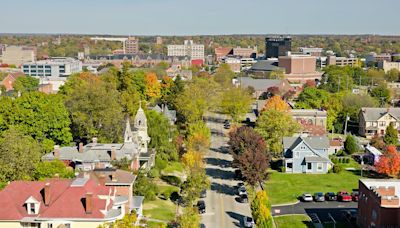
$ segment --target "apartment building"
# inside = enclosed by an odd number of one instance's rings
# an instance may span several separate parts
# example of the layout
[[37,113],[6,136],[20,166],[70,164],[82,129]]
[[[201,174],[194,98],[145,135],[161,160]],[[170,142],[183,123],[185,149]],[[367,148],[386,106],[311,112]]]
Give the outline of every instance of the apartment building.
[[183,45],[169,45],[167,46],[168,52],[168,56],[174,56],[179,57],[188,56],[193,60],[200,60],[204,61],[204,45],[200,44],[194,44],[193,40],[185,40]]
[[353,67],[358,65],[358,59],[353,57],[347,58],[349,57],[344,57],[328,56],[326,61],[326,65],[328,66],[330,65],[345,66],[349,65]]
[[128,37],[128,38],[125,42],[125,53],[121,53],[124,54],[135,54],[139,53],[139,42],[138,38],[134,37]]
[[285,69],[285,75],[289,81],[304,82],[310,80],[321,79],[322,73],[316,71],[316,58],[315,56],[299,54],[291,54],[289,51],[286,56],[280,56],[278,59],[278,66]]
[[235,56],[237,56],[245,58],[251,58],[249,57],[255,58],[257,54],[257,47],[251,48],[252,47],[245,48],[239,47],[237,47],[232,49],[232,54]]
[[400,62],[393,62],[387,61],[383,61],[378,63],[378,67],[379,69],[383,69],[385,72],[386,73],[392,69],[396,69],[400,71]]
[[58,58],[53,58],[45,60],[36,61],[30,62],[25,62],[22,67],[23,73],[30,76],[45,77],[67,77],[72,74],[77,73],[82,71],[82,62],[78,60],[72,58],[56,57]]
[[390,179],[359,179],[359,197],[358,204],[357,225],[360,227],[371,228],[396,227],[400,227],[400,180]]
[[376,135],[381,136],[385,136],[386,128],[392,123],[395,129],[400,129],[400,108],[372,108],[364,107],[360,109],[359,118],[359,134],[367,138],[371,138]]
[[305,55],[309,55],[317,57],[321,57],[322,56],[323,48],[311,47],[300,47],[300,52]]
[[4,64],[14,65],[19,66],[26,62],[32,62],[36,60],[36,50],[34,47],[18,46],[7,46],[3,47],[2,53],[0,57],[0,62]]
[[378,54],[374,52],[370,52],[366,57],[366,63],[373,62],[379,62],[386,61],[390,62],[392,58],[391,54],[389,53],[384,53]]

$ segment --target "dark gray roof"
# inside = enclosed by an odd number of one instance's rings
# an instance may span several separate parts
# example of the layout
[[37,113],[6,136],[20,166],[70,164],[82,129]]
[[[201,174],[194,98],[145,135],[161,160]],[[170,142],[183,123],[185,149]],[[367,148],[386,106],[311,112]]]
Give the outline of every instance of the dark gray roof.
[[330,162],[330,160],[324,157],[314,156],[307,156],[309,157],[305,157],[305,161],[306,163],[311,162]]
[[283,137],[283,144],[285,149],[294,149],[299,143],[303,141],[313,149],[328,149],[330,144],[329,143],[329,139],[325,136],[315,136],[313,137]]
[[282,70],[282,68],[278,67],[278,61],[276,60],[258,60],[250,69],[250,71],[267,71]]
[[133,195],[132,200],[130,207],[132,209],[137,209],[141,207],[144,199],[144,196],[134,196]]
[[327,111],[315,109],[292,109],[290,111],[293,117],[294,116],[313,116],[326,117],[327,115]]
[[382,117],[384,115],[388,113],[397,119],[400,119],[400,108],[369,108],[365,107],[361,109],[361,111],[365,121],[375,121]]
[[256,79],[249,77],[241,77],[237,79],[241,85],[242,88],[246,88],[250,86],[254,88],[255,90],[259,90],[266,91],[268,88],[276,86],[279,86],[282,81],[283,80],[277,79]]
[[168,106],[166,105],[162,106],[165,108],[163,108],[159,105],[155,105],[157,106],[151,107],[149,109],[157,112],[158,113],[163,113],[165,117],[169,119],[170,121],[175,122],[176,120],[176,112],[177,111],[168,109]]

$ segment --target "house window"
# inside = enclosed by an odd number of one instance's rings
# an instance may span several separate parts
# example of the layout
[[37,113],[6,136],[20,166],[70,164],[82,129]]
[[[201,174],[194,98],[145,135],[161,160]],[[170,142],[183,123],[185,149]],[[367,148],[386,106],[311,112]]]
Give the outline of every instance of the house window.
[[323,164],[321,163],[317,163],[317,169],[318,171],[322,171],[323,169]]
[[381,127],[385,126],[385,122],[384,121],[380,121],[382,122],[379,122],[379,126],[381,126]]
[[310,170],[312,169],[312,163],[307,163],[307,169]]
[[292,163],[288,163],[286,164],[288,169],[292,169]]
[[35,207],[35,203],[30,203],[30,213],[28,214],[36,214]]
[[301,146],[300,148],[301,150],[305,150],[307,148],[305,146]]
[[48,223],[47,228],[53,228],[53,224],[52,223]]

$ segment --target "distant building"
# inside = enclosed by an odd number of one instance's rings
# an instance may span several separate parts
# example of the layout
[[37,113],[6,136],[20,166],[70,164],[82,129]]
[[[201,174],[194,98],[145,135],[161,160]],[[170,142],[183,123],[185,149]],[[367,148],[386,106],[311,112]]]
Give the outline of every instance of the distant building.
[[156,36],[156,44],[158,45],[162,45],[163,44],[163,40],[162,37],[158,36],[157,38]]
[[50,59],[31,62],[25,62],[22,67],[24,74],[31,76],[42,77],[67,77],[72,74],[77,73],[82,71],[82,62],[78,60],[71,58],[57,57],[59,58],[52,58]]
[[275,87],[283,94],[293,90],[293,89],[287,80],[283,79],[256,79],[249,77],[240,77],[236,79],[234,79],[234,84],[238,87],[245,89],[249,87],[251,87],[255,91],[253,95],[258,99],[260,96],[267,92],[269,88]]
[[6,92],[13,90],[14,84],[17,79],[17,78],[21,77],[25,77],[25,75],[21,72],[16,72],[14,73],[10,73],[1,81],[0,82],[0,95],[1,93],[1,86],[4,86]]
[[237,58],[231,57],[226,57],[222,59],[222,62],[225,63],[230,66],[231,70],[236,73],[240,73],[241,71],[241,60]]
[[65,228],[70,227],[81,227],[96,228],[106,223],[111,223],[123,218],[125,214],[130,213],[129,196],[119,194],[117,186],[111,186],[101,185],[91,178],[84,177],[72,180],[68,179],[53,179],[45,181],[14,181],[7,185],[0,193],[0,204],[3,205],[0,209],[0,227],[61,227]]
[[358,204],[357,225],[360,227],[380,228],[387,227],[400,227],[400,180],[392,179],[359,179],[359,197]]
[[10,65],[13,64],[17,66],[19,66],[26,62],[35,61],[36,59],[36,50],[34,47],[16,46],[6,46],[3,50],[0,59],[1,63]]
[[265,44],[266,48],[265,55],[266,58],[277,58],[280,56],[285,56],[288,51],[291,51],[291,46],[292,38],[290,37],[276,36],[274,37],[267,37],[265,40]]
[[257,76],[255,77],[269,78],[271,73],[275,71],[282,72],[286,71],[285,70],[284,68],[278,67],[278,61],[277,59],[275,60],[259,60],[252,65],[247,71],[247,74]]
[[183,45],[169,45],[167,46],[168,52],[168,56],[174,56],[179,57],[188,56],[193,60],[203,60],[204,62],[204,45],[200,44],[195,44],[194,45],[193,40],[185,40]]
[[292,118],[301,125],[300,133],[299,131],[298,133],[299,136],[326,136],[327,112],[325,111],[313,109],[293,109],[289,111],[291,112]]
[[219,62],[224,58],[229,55],[234,54],[232,53],[233,49],[230,47],[218,47],[214,49],[215,54],[215,58],[217,62]]
[[172,110],[168,108],[168,106],[163,104],[159,105],[158,104],[153,107],[149,107],[149,109],[154,111],[158,113],[162,113],[169,121],[171,126],[172,125],[176,122],[177,119],[176,110]]
[[67,80],[67,78],[65,77],[40,77],[39,80],[39,91],[43,92],[47,94],[52,94],[59,93],[57,92],[61,89],[59,88],[64,85]]
[[379,69],[383,69],[385,72],[386,73],[392,69],[398,69],[396,70],[400,71],[400,62],[395,62],[383,61],[378,63],[378,67]]
[[385,136],[386,129],[391,122],[393,125],[393,127],[399,131],[400,129],[400,108],[370,108],[364,107],[360,109],[359,118],[359,134],[367,138],[371,138],[376,135],[379,136]]
[[344,66],[348,66],[348,65],[353,67],[358,65],[358,59],[353,57],[347,58],[349,57],[344,57],[328,56],[327,59],[326,65],[329,66],[329,65]]
[[379,62],[386,61],[390,62],[392,59],[392,57],[390,53],[384,53],[378,54],[374,52],[372,52],[368,54],[366,58],[366,63],[368,64],[370,62]]
[[248,47],[249,48],[235,47],[237,48],[233,48],[232,51],[233,56],[235,56],[247,58],[255,58],[257,54],[257,47],[252,48]]
[[311,47],[300,47],[300,52],[305,55],[310,55],[316,57],[320,57],[322,56],[323,48]]
[[278,66],[285,69],[285,73],[286,77],[289,81],[295,81],[304,82],[308,80],[312,80],[321,79],[322,73],[316,71],[316,57],[308,55],[291,54],[289,51],[286,56],[279,56],[279,62]]
[[128,37],[128,38],[125,42],[125,53],[122,54],[135,54],[139,53],[139,42],[138,38],[134,37]]

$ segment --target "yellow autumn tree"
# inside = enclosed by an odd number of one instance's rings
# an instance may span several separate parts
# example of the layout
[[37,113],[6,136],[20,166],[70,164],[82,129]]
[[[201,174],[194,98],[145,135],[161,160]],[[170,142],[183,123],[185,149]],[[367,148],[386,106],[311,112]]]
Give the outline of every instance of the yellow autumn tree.
[[197,168],[204,168],[204,164],[203,159],[204,157],[202,152],[195,151],[193,150],[188,150],[182,157],[182,161],[186,169],[191,170]]
[[161,95],[161,86],[159,82],[155,73],[151,72],[150,72],[146,74],[145,81],[146,87],[145,94],[148,100],[150,101],[154,101],[154,99],[159,98]]
[[264,106],[262,110],[262,112],[268,110],[272,109],[274,110],[286,112],[290,109],[289,105],[279,96],[276,95],[268,99]]

